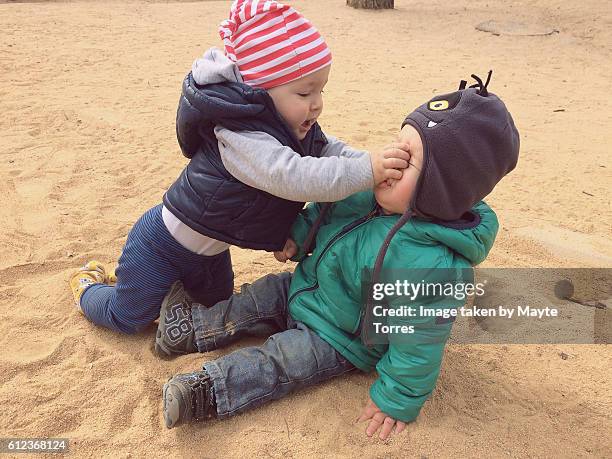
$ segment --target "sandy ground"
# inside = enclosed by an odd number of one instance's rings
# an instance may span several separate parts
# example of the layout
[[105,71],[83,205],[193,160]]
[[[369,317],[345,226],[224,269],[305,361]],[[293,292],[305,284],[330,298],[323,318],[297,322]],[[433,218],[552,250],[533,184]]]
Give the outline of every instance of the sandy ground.
[[[353,457],[612,457],[610,441],[612,402],[610,387],[612,353],[606,345],[449,345],[438,387],[418,419],[404,433],[386,442],[366,438],[356,420],[375,375],[352,374],[232,419],[166,431],[161,414],[161,386],[170,375],[195,368],[225,352],[186,356],[167,362],[152,355],[153,329],[129,338],[92,326],[75,310],[66,280],[73,268],[92,258],[115,262],[132,224],[148,207],[155,205],[186,163],[175,140],[174,121],[181,82],[193,59],[210,46],[220,46],[215,25],[226,16],[229,2],[168,3],[5,3],[0,0],[0,190],[5,215],[0,236],[0,348],[0,437],[67,437],[74,456],[95,457]],[[335,56],[322,119],[323,129],[361,148],[375,149],[391,139],[406,113],[436,93],[454,90],[460,78],[495,70],[490,88],[505,99],[523,136],[520,165],[487,199],[499,215],[502,228],[486,265],[509,267],[612,266],[611,226],[612,62],[612,3],[604,1],[525,0],[512,2],[396,0],[396,10],[373,13],[346,8],[343,0],[311,0],[293,2],[323,32]],[[277,264],[268,253],[232,249],[238,285],[270,272],[293,268]],[[510,20],[556,28],[560,33],[542,37],[496,36],[473,29],[482,20]]]

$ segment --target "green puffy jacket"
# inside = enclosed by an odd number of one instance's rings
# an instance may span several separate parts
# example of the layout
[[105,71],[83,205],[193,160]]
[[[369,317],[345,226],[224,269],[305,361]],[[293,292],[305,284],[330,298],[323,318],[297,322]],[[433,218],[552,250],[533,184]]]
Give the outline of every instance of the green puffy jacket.
[[[366,372],[376,369],[379,377],[370,389],[370,397],[385,414],[408,423],[416,418],[422,406],[433,390],[439,373],[445,344],[453,323],[436,323],[435,319],[405,319],[407,324],[418,323],[410,344],[381,344],[369,347],[362,344],[359,334],[360,320],[363,304],[361,278],[363,268],[372,269],[384,239],[400,215],[381,215],[372,192],[356,193],[345,200],[334,203],[323,222],[316,237],[316,246],[310,256],[305,257],[301,247],[294,261],[301,261],[295,270],[289,290],[289,311],[293,318],[304,323],[358,368]],[[483,261],[492,247],[498,228],[497,216],[484,202],[480,202],[471,210],[480,216],[480,222],[470,229],[454,229],[414,218],[402,227],[392,239],[383,265],[383,269],[430,268],[468,268]],[[322,207],[318,204],[309,204],[299,216],[292,229],[292,238],[300,246]]]

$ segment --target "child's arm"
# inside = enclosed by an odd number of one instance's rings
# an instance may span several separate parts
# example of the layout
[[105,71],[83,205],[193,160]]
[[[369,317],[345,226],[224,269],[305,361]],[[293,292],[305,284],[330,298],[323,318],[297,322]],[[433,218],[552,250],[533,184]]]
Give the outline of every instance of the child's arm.
[[[423,405],[435,388],[441,365],[446,342],[450,334],[452,322],[439,323],[435,318],[418,315],[414,317],[397,316],[388,318],[388,325],[413,326],[413,331],[405,334],[389,334],[389,348],[376,365],[376,369],[379,377],[370,388],[370,398],[377,407],[388,416],[401,422],[411,422],[417,417]],[[399,307],[407,303],[402,297],[391,300],[390,308]],[[427,303],[428,308],[442,307],[444,300],[439,305],[434,302]],[[420,299],[415,299],[414,304],[418,304]]]
[[340,140],[335,137],[325,134],[325,136],[328,142],[322,149],[321,156],[327,157],[334,156],[339,156],[351,158],[360,157],[369,155],[369,153],[365,151],[353,149],[344,142]]
[[223,164],[234,177],[246,184],[282,198],[298,202],[312,201],[331,202],[343,199],[354,193],[372,188],[375,184],[390,178],[401,178],[401,173],[398,169],[406,167],[410,153],[391,146],[383,152],[371,156],[366,154],[357,154],[355,149],[347,156],[302,157],[290,148],[281,144],[273,137],[265,133],[248,131],[236,132],[217,126],[215,130]]
[[[404,295],[387,297],[389,310],[401,311],[405,306],[411,306],[416,311],[416,315],[390,315],[385,318],[388,326],[408,327],[405,332],[389,333],[387,337],[389,343],[386,351],[377,362],[376,369],[378,377],[371,386],[369,393],[371,403],[363,410],[362,418],[375,407],[383,414],[377,414],[378,418],[372,417],[366,432],[375,432],[380,426],[379,420],[385,415],[383,422],[390,423],[394,420],[398,430],[400,426],[399,422],[408,423],[416,419],[422,407],[435,388],[442,362],[445,345],[451,332],[453,322],[422,314],[419,305],[425,305],[429,309],[456,307],[461,306],[461,301],[442,296],[426,296],[422,293],[410,299]],[[408,249],[397,241],[389,245],[383,268],[388,274],[394,271],[401,274],[401,280],[413,285],[423,283],[435,283],[452,279],[457,270],[446,268],[453,265],[449,261],[436,257],[437,262],[425,261],[417,256],[411,257]],[[357,266],[373,267],[379,251],[364,253],[357,259]],[[354,276],[354,270],[347,267],[345,276]],[[366,302],[360,291],[356,297],[360,303]],[[388,434],[387,430],[384,425],[381,434]],[[369,330],[374,331],[367,324],[361,324]],[[466,261],[464,268],[470,266]],[[392,282],[388,277],[385,282]]]

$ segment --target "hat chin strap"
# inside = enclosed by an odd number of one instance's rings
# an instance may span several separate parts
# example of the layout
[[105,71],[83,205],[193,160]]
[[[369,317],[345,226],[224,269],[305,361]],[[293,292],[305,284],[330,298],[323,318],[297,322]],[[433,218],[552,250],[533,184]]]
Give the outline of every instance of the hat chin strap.
[[308,254],[311,252],[313,244],[320,227],[322,224],[323,220],[331,208],[333,203],[325,203],[322,208],[319,214],[308,233],[302,245],[304,253]]
[[[382,244],[376,259],[372,276],[370,290],[368,294],[367,300],[363,317],[370,317],[369,313],[373,308],[373,286],[378,282],[386,254],[389,246],[392,239],[402,226],[407,223],[409,219],[415,215],[415,212],[409,207],[390,230]],[[367,327],[363,322],[361,326],[362,342],[368,346]]]
[[382,244],[376,259],[374,267],[372,282],[376,283],[380,274],[386,253],[390,244],[391,240],[403,225],[407,223],[410,218],[414,215],[414,211],[410,208],[404,212],[400,218],[396,223],[390,230]]

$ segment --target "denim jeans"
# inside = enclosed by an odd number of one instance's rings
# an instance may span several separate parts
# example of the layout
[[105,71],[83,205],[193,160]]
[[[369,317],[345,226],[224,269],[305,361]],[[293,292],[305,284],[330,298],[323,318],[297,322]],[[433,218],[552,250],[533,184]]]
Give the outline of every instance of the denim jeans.
[[268,275],[250,284],[243,285],[240,293],[209,308],[196,305],[191,309],[197,346],[200,352],[206,352],[225,346],[244,336],[268,336],[267,340],[260,346],[246,347],[204,364],[204,368],[212,380],[216,399],[218,418],[225,418],[282,397],[293,391],[316,384],[356,368],[330,345],[302,323],[292,319],[288,312],[287,298],[291,276],[288,272],[277,275]]

